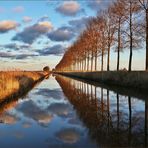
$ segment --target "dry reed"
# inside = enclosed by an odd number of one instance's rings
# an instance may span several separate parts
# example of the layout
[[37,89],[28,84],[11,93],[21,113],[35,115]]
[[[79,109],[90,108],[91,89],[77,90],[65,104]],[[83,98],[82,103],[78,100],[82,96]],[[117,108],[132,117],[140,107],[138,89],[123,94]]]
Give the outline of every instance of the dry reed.
[[44,74],[41,72],[34,72],[18,71],[9,71],[5,72],[0,72],[0,100],[2,100],[7,97],[14,94],[15,93],[21,90],[21,91],[25,91],[26,88],[30,87],[31,84],[32,86],[35,82],[44,77]]

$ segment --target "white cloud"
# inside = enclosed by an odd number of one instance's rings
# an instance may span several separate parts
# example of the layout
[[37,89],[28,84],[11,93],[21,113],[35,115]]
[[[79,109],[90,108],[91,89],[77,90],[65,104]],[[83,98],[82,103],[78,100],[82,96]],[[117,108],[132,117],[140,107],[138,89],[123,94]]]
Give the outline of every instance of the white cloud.
[[45,35],[53,28],[52,23],[48,21],[43,21],[45,22],[39,22],[35,24],[25,28],[24,29],[23,31],[16,34],[12,39],[12,40],[19,41],[29,44],[31,44],[38,38],[43,35]]
[[13,30],[17,28],[18,25],[19,27],[19,25],[16,21],[8,20],[3,20],[5,21],[0,21],[0,33],[5,33],[11,30]]
[[48,30],[52,29],[52,25],[51,22],[47,21],[42,21],[44,22],[40,22],[38,23],[39,27],[42,27]]
[[89,7],[93,10],[98,11],[102,9],[106,8],[115,0],[91,0],[89,1],[88,2],[88,7]]
[[80,10],[80,6],[78,2],[74,1],[64,1],[66,2],[62,2],[64,3],[55,9],[62,14],[69,16],[73,16],[77,14]]
[[27,23],[32,21],[32,18],[28,16],[24,16],[23,18],[23,22]]
[[75,35],[75,34],[72,29],[73,28],[67,27],[61,27],[56,30],[54,30],[48,33],[47,35],[50,40],[55,41],[70,41]]

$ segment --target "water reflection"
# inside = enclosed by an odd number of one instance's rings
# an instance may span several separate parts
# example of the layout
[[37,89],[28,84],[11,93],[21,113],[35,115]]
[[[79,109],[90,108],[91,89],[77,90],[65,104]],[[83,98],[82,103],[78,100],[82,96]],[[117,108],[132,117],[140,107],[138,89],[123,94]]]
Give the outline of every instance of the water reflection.
[[[61,76],[56,76],[56,80],[60,85],[65,95],[73,106],[77,114],[86,127],[88,128],[91,139],[101,147],[140,147],[147,146],[147,136],[148,104],[147,100],[144,101],[131,96],[124,96],[109,90],[89,84],[85,83],[65,77]],[[58,136],[61,137],[62,133]]]
[[60,147],[69,148],[81,148],[86,147],[90,148],[105,147],[147,147],[148,102],[137,98],[135,95],[125,96],[121,92],[116,93],[110,90],[109,87],[99,87],[96,85],[82,82],[62,76],[56,76],[55,78],[51,77],[43,81],[28,94],[19,98],[15,98],[6,100],[0,104],[0,142],[2,147],[7,148],[13,147],[18,148],[34,147],[37,148],[47,148],[51,147],[56,148]]
[[19,112],[23,113],[23,115],[34,120],[40,124],[45,124],[45,125],[47,124],[52,120],[53,116],[48,113],[44,110],[43,110],[39,107],[31,100],[28,101],[23,103],[21,106],[17,107],[17,111],[21,111]]
[[[40,82],[39,82],[37,83],[36,83],[31,87],[27,89],[23,89],[25,90],[21,93],[18,93],[16,98],[16,95],[11,95],[6,98],[7,99],[1,100],[0,107],[0,123],[7,124],[14,124],[18,122],[19,120],[19,118],[15,115],[17,114],[10,114],[12,113],[8,111],[14,108],[17,108],[18,102],[19,104],[20,99],[23,100],[25,100],[26,99],[29,92],[30,91],[38,85],[39,85]],[[39,111],[37,107],[36,110],[34,112],[33,116],[35,119],[39,118],[42,123],[41,116],[42,118],[41,114],[37,114],[41,111],[40,110]],[[28,113],[29,113],[30,109],[33,114],[32,110],[34,106],[29,101],[29,106],[27,104],[27,107],[23,109]],[[25,103],[28,103],[28,102],[25,102],[24,104],[25,106]],[[29,108],[30,107],[32,108]]]
[[60,117],[67,117],[71,109],[71,106],[69,104],[65,103],[55,103],[51,104],[47,109],[49,109],[47,110],[54,114]]
[[52,97],[53,98],[59,100],[63,98],[63,96],[61,90],[59,89],[50,90],[49,88],[42,88],[38,90],[40,91],[36,92],[36,95],[41,95],[48,98]]
[[1,115],[0,118],[0,123],[7,124],[14,124],[20,119],[14,115],[13,115],[9,113],[5,113]]
[[75,143],[79,140],[80,136],[80,132],[78,130],[71,128],[67,128],[69,129],[65,129],[60,131],[56,133],[56,137],[58,138],[65,143],[71,144]]

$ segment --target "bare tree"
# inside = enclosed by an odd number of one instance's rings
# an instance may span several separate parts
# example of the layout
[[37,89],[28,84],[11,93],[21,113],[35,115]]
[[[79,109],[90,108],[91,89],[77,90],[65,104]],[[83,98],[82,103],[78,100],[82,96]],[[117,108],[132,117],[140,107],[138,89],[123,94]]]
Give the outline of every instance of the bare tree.
[[[74,44],[69,47],[68,48],[64,55],[62,59],[56,67],[57,70],[68,71],[76,71],[74,70],[82,71],[97,70],[97,59],[100,55],[101,59],[101,71],[105,70],[104,69],[104,57],[107,53],[107,69],[109,72],[110,68],[110,56],[111,50],[114,46],[114,45],[117,46],[117,70],[119,70],[120,62],[120,54],[121,50],[123,47],[123,40],[124,42],[124,48],[129,48],[130,50],[129,63],[129,71],[133,70],[132,69],[132,63],[133,49],[139,47],[139,44],[141,40],[139,27],[140,26],[138,22],[139,18],[140,6],[147,12],[148,8],[147,1],[143,0],[117,0],[104,11],[100,11],[102,12],[97,15],[97,17],[93,18],[88,22],[85,30],[80,35],[74,43]],[[115,40],[117,44],[118,45],[115,45]],[[148,36],[146,42],[146,44],[148,40]],[[147,17],[147,13],[146,14]]]
[[133,47],[134,49],[137,45],[138,47],[138,41],[139,43],[138,39],[139,37],[137,36],[138,28],[139,26],[137,25],[136,18],[136,16],[137,18],[136,13],[137,15],[140,9],[139,8],[138,1],[136,0],[126,0],[124,1],[125,3],[125,9],[127,14],[126,15],[126,20],[127,24],[126,22],[127,29],[126,27],[125,32],[127,36],[127,45],[129,45],[130,50],[129,61],[129,65],[128,70],[131,71],[132,69],[132,63],[133,51]]
[[146,65],[145,69],[148,70],[148,0],[139,0],[139,2],[141,6],[142,10],[143,9],[145,13],[145,18],[146,22],[145,23],[146,37]]
[[98,29],[97,31],[98,33],[98,46],[99,52],[98,53],[100,54],[101,58],[101,71],[105,70],[104,69],[104,55],[106,54],[107,44],[106,45],[107,41],[105,34],[106,28],[106,26],[105,28],[106,23],[105,19],[101,16],[103,15],[98,15],[96,19],[97,19],[97,22],[96,22],[98,26],[97,25]]
[[111,5],[105,12],[104,10],[102,17],[104,18],[105,22],[105,28],[104,32],[106,37],[107,45],[107,71],[111,70],[110,69],[110,53],[111,47],[114,42],[114,37],[116,26],[115,27],[115,22],[112,12]]
[[125,4],[123,0],[117,0],[113,5],[111,9],[113,17],[114,17],[114,21],[116,25],[117,40],[116,38],[115,40],[117,43],[117,71],[119,70],[120,64],[120,53],[123,48],[123,36],[122,32],[123,28],[122,30],[125,20],[126,16],[125,15],[126,11],[125,13]]

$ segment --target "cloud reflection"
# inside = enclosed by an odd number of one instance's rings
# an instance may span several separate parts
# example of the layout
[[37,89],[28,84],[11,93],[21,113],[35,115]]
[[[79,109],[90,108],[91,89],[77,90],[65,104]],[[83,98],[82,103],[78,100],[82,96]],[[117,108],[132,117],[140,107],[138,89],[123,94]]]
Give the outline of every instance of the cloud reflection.
[[25,102],[17,109],[20,111],[27,117],[32,119],[36,121],[41,125],[43,124],[47,124],[50,123],[53,117],[52,115],[45,111],[40,109],[34,102],[30,100],[30,101]]
[[8,113],[3,113],[5,114],[0,115],[0,123],[9,124],[15,124],[19,119],[19,118],[15,116],[17,115],[12,115]]
[[49,98],[52,98],[57,100],[61,100],[64,96],[61,90],[59,89],[55,89],[51,90],[51,89],[42,88],[38,90],[39,91],[34,94],[38,95],[43,94],[41,95]]
[[24,128],[30,128],[32,124],[30,123],[32,122],[29,122],[25,121],[25,123],[24,121],[22,125],[23,127]]
[[65,143],[72,144],[76,143],[76,141],[77,143],[80,137],[80,134],[77,130],[72,128],[67,128],[69,129],[65,129],[60,131],[56,133],[56,137],[61,141]]
[[62,117],[65,117],[69,115],[71,110],[71,106],[69,104],[63,103],[55,103],[51,104],[48,108],[48,112],[49,111],[52,113]]

